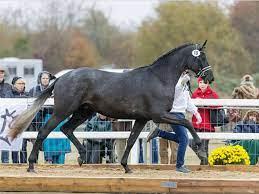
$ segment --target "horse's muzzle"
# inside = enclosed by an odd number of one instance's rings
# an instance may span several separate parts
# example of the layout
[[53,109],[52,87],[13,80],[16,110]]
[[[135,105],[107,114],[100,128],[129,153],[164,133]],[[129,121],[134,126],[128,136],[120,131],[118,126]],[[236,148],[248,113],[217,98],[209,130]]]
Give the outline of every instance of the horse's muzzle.
[[214,77],[212,71],[207,71],[209,72],[205,72],[207,73],[202,77],[205,83],[210,82],[208,83],[212,83],[214,81]]

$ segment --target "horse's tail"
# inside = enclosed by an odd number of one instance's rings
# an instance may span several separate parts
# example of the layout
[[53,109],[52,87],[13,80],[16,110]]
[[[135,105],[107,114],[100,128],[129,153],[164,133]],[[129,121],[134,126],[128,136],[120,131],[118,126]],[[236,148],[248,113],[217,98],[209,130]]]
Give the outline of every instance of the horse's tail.
[[43,105],[46,100],[51,96],[55,84],[58,79],[56,79],[53,83],[42,92],[36,99],[30,108],[26,110],[16,117],[12,123],[11,122],[10,129],[8,135],[12,139],[16,138],[16,137],[26,129],[27,129],[38,112]]

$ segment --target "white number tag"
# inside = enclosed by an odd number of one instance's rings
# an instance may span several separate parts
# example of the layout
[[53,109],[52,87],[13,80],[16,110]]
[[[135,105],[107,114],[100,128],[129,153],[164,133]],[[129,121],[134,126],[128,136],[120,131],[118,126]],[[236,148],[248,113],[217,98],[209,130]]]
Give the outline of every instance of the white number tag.
[[192,51],[192,55],[195,57],[201,56],[200,55],[200,51],[196,49]]

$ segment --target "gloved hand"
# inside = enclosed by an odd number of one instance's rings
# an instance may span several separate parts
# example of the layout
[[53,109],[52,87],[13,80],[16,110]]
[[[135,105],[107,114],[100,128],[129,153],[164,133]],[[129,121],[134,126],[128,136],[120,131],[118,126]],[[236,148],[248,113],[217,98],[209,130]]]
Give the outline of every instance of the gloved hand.
[[200,124],[202,121],[202,120],[201,116],[199,112],[196,112],[194,115],[197,121],[196,120],[196,124]]
[[190,82],[190,77],[188,73],[184,74],[181,78],[181,84],[183,85],[187,83],[189,80]]

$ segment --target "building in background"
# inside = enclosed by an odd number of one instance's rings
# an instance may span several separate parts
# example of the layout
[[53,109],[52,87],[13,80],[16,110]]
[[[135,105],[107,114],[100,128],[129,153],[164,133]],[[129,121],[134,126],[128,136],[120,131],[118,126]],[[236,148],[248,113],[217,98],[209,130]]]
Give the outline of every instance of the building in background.
[[39,73],[43,70],[43,63],[41,59],[22,59],[10,57],[11,58],[4,58],[0,59],[0,64],[6,68],[7,72],[7,76],[6,81],[9,82],[11,81],[14,76],[19,76],[23,77],[26,81],[26,90],[30,89],[31,88],[37,84],[37,77]]

